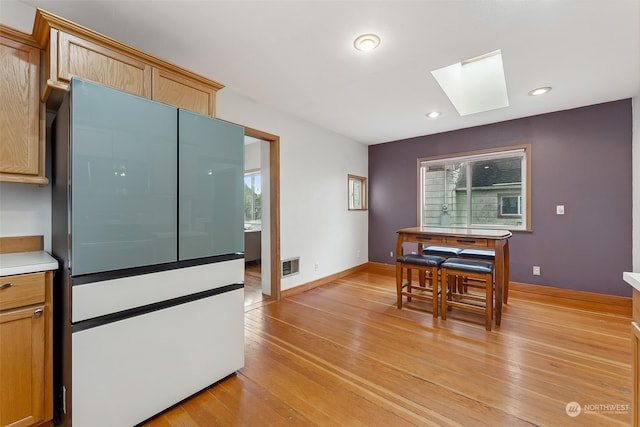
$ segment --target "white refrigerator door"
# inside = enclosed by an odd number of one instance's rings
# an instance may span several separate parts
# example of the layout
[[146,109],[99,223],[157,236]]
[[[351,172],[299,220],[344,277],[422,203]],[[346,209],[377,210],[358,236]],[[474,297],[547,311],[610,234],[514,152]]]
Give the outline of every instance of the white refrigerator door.
[[72,333],[72,422],[75,427],[129,427],[141,422],[241,368],[244,364],[244,331],[243,288],[78,332]]

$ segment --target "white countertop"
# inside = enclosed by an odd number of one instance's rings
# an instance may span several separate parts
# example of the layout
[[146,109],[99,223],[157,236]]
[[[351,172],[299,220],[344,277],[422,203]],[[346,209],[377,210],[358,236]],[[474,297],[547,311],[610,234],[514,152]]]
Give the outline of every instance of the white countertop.
[[34,251],[32,252],[21,252],[0,254],[0,276],[4,276],[29,273],[52,270],[56,270],[58,267],[58,262],[45,251]]
[[624,272],[623,275],[623,279],[633,287],[637,290],[640,291],[640,273]]

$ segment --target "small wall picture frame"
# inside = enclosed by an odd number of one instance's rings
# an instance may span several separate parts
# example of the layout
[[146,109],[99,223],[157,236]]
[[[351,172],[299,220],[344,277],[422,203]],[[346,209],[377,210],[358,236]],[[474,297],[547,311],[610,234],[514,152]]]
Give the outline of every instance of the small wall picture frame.
[[355,175],[348,174],[348,210],[367,210],[367,178]]

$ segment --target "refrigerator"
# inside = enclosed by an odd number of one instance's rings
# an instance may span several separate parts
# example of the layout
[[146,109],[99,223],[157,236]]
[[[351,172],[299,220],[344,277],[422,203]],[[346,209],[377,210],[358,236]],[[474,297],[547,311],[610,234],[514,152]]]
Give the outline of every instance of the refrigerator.
[[240,369],[244,364],[244,311],[243,208],[244,130],[239,126],[74,78],[52,125],[52,251],[62,267],[54,289],[54,388],[56,421],[66,426],[133,426]]

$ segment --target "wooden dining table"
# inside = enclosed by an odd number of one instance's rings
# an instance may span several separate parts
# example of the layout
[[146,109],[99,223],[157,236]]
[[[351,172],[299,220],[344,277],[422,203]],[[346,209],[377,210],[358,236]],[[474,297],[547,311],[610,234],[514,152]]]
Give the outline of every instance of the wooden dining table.
[[494,250],[495,254],[494,266],[495,276],[495,313],[496,325],[500,325],[503,303],[506,304],[508,299],[509,277],[509,238],[513,235],[509,230],[500,229],[425,226],[421,227],[404,228],[397,231],[396,257],[402,256],[404,252],[404,243],[417,243],[417,253],[421,254],[425,245],[450,246],[461,248],[468,248]]

